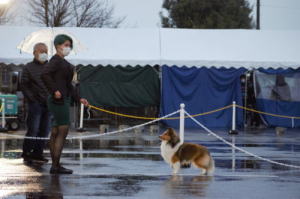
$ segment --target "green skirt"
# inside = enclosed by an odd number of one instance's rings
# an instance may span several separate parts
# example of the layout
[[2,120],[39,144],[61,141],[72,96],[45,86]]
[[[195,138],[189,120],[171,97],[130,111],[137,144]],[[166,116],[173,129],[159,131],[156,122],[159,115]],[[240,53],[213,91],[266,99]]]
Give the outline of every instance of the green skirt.
[[50,96],[48,98],[48,108],[50,112],[51,112],[53,116],[52,125],[54,127],[64,125],[70,125],[70,98],[64,98],[64,103],[62,104],[57,104],[53,103],[53,98],[54,97]]

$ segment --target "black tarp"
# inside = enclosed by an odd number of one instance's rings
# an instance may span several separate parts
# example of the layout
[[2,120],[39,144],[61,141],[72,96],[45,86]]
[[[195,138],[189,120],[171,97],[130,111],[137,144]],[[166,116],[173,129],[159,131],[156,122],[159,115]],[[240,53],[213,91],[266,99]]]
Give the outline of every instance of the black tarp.
[[142,67],[138,66],[134,67],[129,66],[125,67],[117,66],[116,67],[110,66],[99,66],[95,67],[91,66],[80,67],[79,73],[80,87],[80,92],[81,96],[87,99],[92,105],[99,106],[122,107],[131,107],[133,108],[151,106],[159,106],[160,96],[160,84],[158,72],[152,67],[148,66]]

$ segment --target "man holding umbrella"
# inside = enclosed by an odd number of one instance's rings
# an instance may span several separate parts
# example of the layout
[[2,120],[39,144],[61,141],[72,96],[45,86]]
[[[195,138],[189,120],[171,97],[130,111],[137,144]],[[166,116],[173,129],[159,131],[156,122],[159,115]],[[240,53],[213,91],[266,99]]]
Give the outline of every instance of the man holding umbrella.
[[[22,73],[21,80],[21,89],[24,95],[27,102],[27,107],[28,107],[26,123],[27,123],[27,131],[26,136],[33,137],[48,137],[50,130],[50,123],[51,115],[47,107],[47,101],[48,93],[46,87],[41,79],[41,75],[48,58],[48,54],[47,46],[43,43],[38,43],[34,45],[33,52],[34,57],[33,61],[24,66]],[[25,162],[29,163],[39,161],[37,162],[45,163],[49,161],[43,156],[43,151],[45,144],[45,140],[37,139],[29,139],[25,138],[23,145],[23,151],[22,156]]]

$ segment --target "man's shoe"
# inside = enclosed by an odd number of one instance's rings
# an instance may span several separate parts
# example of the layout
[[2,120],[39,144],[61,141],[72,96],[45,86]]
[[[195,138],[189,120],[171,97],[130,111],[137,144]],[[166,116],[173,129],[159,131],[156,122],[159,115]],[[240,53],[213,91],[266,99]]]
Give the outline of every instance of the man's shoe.
[[23,162],[27,164],[32,164],[33,162],[33,161],[32,157],[30,153],[25,153],[23,152],[21,156],[23,158]]
[[60,166],[58,167],[51,167],[50,172],[52,174],[71,174],[74,172],[72,170],[64,168],[65,167]]
[[35,161],[43,163],[47,163],[50,161],[48,159],[43,156],[35,156],[37,157],[32,157],[32,160]]
[[45,158],[41,156],[24,156],[26,157],[22,157],[24,158],[24,162],[27,161],[25,162],[31,163],[44,164],[48,162],[48,159]]
[[22,158],[23,156],[23,162],[27,164],[31,164],[33,160],[32,159],[32,158],[28,156],[24,156],[23,154]]
[[48,162],[49,160],[44,157],[40,155],[28,154],[24,154],[24,153],[20,156],[23,157],[23,161],[26,163],[36,163],[43,164]]

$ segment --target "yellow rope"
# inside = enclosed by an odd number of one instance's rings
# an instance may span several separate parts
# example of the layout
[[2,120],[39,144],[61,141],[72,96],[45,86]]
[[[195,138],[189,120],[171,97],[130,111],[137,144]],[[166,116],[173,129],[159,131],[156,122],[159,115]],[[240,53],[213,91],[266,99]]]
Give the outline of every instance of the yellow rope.
[[[232,107],[233,105],[232,104],[221,108],[206,112],[193,115],[190,116],[195,117],[211,114],[219,111],[221,111]],[[191,118],[189,116],[185,116],[185,118]],[[179,120],[179,117],[178,118]]]
[[2,112],[3,106],[3,104],[1,104],[0,107],[0,112]]
[[[119,116],[130,118],[137,119],[147,120],[151,120],[162,119],[160,118],[150,117],[146,117],[131,115],[119,113],[111,111],[97,107],[93,106],[94,105],[89,105],[89,107],[94,109],[97,110],[107,113]],[[206,115],[223,110],[227,109],[233,106],[234,105],[230,105],[217,109],[213,110],[208,112],[192,115],[192,117],[196,117]],[[180,117],[172,117],[168,118],[164,118],[164,120],[173,120],[180,119]],[[190,118],[187,116],[185,116],[185,118]]]
[[[150,117],[146,117],[131,115],[119,113],[111,111],[104,109],[91,105],[89,105],[89,107],[106,113],[124,117],[136,119],[149,120],[153,120],[160,119],[162,118]],[[296,116],[289,116],[276,114],[264,112],[249,108],[238,105],[235,106],[238,108],[243,109],[249,111],[255,112],[256,113],[268,115],[276,117],[286,118],[293,119],[300,119],[300,117]],[[194,117],[203,116],[227,109],[232,107],[234,105],[229,105],[224,107],[210,111],[193,115],[191,116]],[[176,120],[181,118],[179,117],[172,117],[168,118],[165,118],[165,120]],[[185,116],[185,118],[190,118],[187,116]]]
[[251,111],[257,113],[271,116],[284,118],[295,119],[300,119],[300,117],[296,116],[289,116],[276,114],[270,113],[265,112],[256,110],[254,109],[249,108],[238,105],[235,106],[241,109],[248,110],[246,111]]

